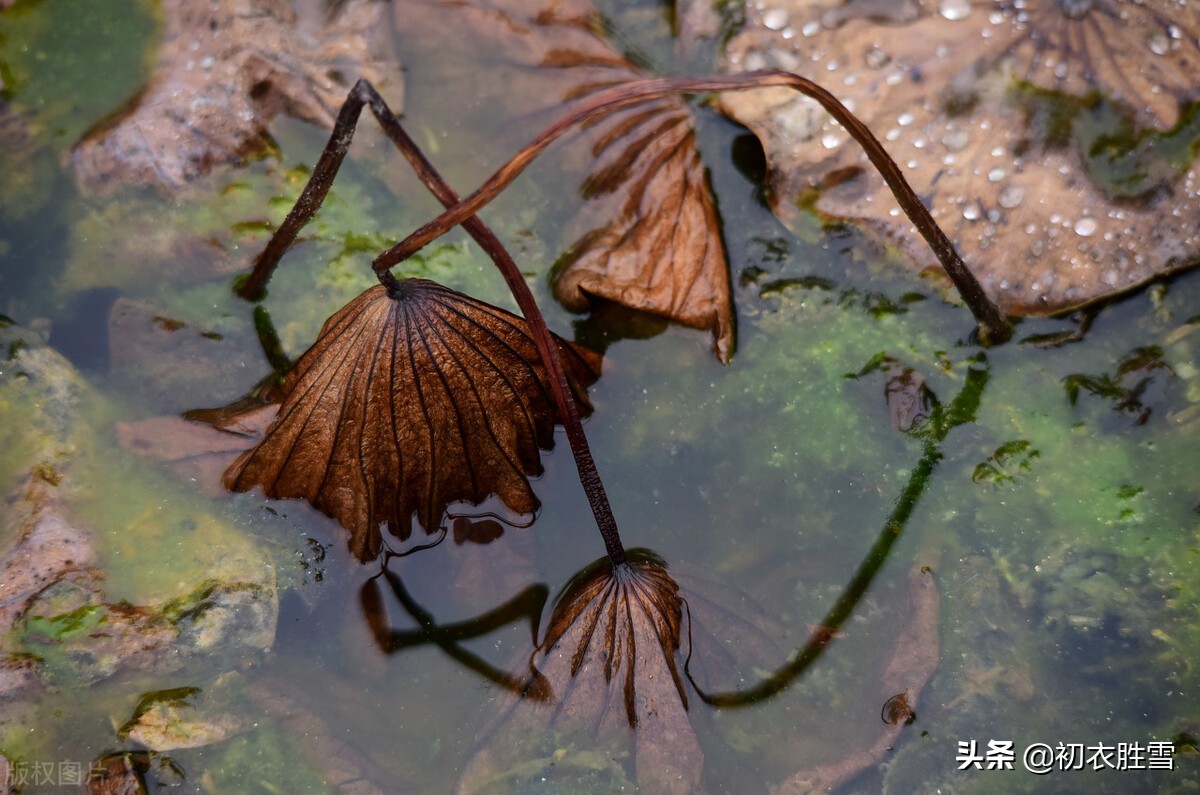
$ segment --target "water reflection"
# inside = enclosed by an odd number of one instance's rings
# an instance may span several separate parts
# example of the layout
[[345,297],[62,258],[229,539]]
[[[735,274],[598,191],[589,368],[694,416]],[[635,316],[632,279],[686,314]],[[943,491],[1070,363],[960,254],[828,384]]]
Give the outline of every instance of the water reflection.
[[[459,779],[459,792],[490,792],[534,783],[607,789],[633,785],[655,792],[694,792],[703,786],[704,755],[697,733],[695,701],[727,709],[759,703],[786,691],[834,645],[888,560],[942,459],[940,446],[951,429],[973,421],[989,376],[988,361],[982,354],[973,360],[958,394],[946,404],[928,392],[925,415],[914,417],[903,432],[923,443],[921,455],[874,542],[832,606],[810,632],[804,644],[790,654],[781,654],[753,616],[738,613],[721,586],[673,570],[662,557],[646,549],[631,550],[622,564],[605,557],[588,564],[569,579],[555,599],[544,627],[540,626],[549,591],[540,582],[471,619],[440,623],[432,611],[417,602],[403,582],[401,555],[389,553],[359,594],[362,613],[378,648],[388,655],[430,643],[470,670],[503,688],[474,739],[474,749]],[[877,692],[882,721],[857,748],[793,774],[788,785],[826,788],[840,785],[881,760],[905,727],[917,720],[919,694],[939,665],[939,596],[934,573],[926,566],[916,566],[909,576],[907,609],[890,633],[893,645],[877,681],[861,683],[866,692]],[[531,645],[505,668],[463,647],[463,642],[492,633],[510,624],[527,624]],[[397,630],[389,611],[402,610],[417,627]],[[885,369],[865,367],[859,378]],[[885,400],[894,395],[889,382],[884,385]]]

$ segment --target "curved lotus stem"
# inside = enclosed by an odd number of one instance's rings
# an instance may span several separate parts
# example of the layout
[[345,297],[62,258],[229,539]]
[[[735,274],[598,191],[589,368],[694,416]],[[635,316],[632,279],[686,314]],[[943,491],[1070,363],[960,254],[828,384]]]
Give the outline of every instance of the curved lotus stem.
[[769,87],[787,87],[815,99],[839,122],[860,145],[892,191],[900,206],[924,238],[954,283],[976,320],[981,341],[986,344],[1003,342],[1011,337],[1012,328],[963,261],[955,248],[909,185],[900,168],[872,132],[831,93],[813,81],[792,73],[774,70],[764,70],[733,75],[701,78],[654,78],[623,83],[588,96],[575,108],[550,125],[533,141],[502,166],[477,190],[376,258],[374,264],[377,273],[382,273],[476,213],[500,193],[549,145],[571,129],[614,111],[674,94],[738,91]]
[[[339,114],[329,141],[299,199],[256,260],[252,272],[236,285],[235,291],[246,300],[261,300],[265,293],[265,286],[281,258],[323,202],[351,143],[363,107],[368,106],[385,132],[406,158],[426,187],[447,207],[457,205],[458,197],[406,133],[384,100],[368,81],[360,79],[351,90]],[[524,315],[540,359],[548,375],[554,402],[566,430],[581,482],[611,560],[618,564],[626,559],[615,520],[580,421],[581,413],[549,329],[517,266],[494,233],[477,216],[462,220],[464,227],[489,255],[501,272]],[[385,268],[375,267],[376,275],[390,296],[403,292],[400,282]]]

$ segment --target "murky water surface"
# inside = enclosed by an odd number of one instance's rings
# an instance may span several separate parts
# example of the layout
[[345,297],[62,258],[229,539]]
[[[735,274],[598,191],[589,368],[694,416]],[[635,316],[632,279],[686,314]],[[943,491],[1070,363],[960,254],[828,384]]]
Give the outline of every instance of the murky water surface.
[[[618,312],[573,317],[550,299],[546,274],[563,245],[559,229],[577,202],[553,160],[535,167],[486,213],[527,273],[555,330],[606,353],[588,431],[627,545],[654,549],[699,600],[715,600],[764,643],[740,650],[720,689],[747,689],[787,662],[836,608],[861,566],[869,573],[861,597],[813,664],[779,694],[749,706],[712,708],[693,691],[689,713],[703,749],[709,791],[762,792],[799,772],[869,750],[884,728],[879,715],[914,611],[910,576],[927,566],[940,596],[938,667],[893,748],[843,789],[848,792],[1193,791],[1200,783],[1194,740],[1200,728],[1200,497],[1196,464],[1200,450],[1200,278],[1189,274],[1099,309],[1078,341],[1079,318],[1023,322],[1014,343],[985,352],[972,342],[970,314],[943,302],[931,285],[890,275],[886,257],[850,231],[784,230],[759,201],[752,146],[741,130],[699,105],[703,154],[720,204],[738,311],[738,349],[729,367],[716,363],[705,334]],[[201,493],[195,482],[121,449],[113,425],[236,400],[271,370],[256,339],[252,308],[230,294],[231,276],[196,270],[194,254],[172,257],[171,240],[200,238],[244,258],[264,243],[263,222],[278,223],[323,144],[322,132],[286,119],[272,127],[280,155],[217,175],[196,198],[173,203],[154,196],[83,199],[59,163],[82,131],[134,93],[147,74],[155,22],[145,2],[25,1],[0,14],[0,68],[9,102],[31,131],[26,149],[0,155],[0,313],[47,338],[81,373],[87,412],[71,415],[73,512],[94,529],[105,604],[147,606],[176,617],[212,604],[219,577],[255,585],[249,600],[279,600],[276,631],[207,625],[194,654],[131,670],[78,657],[81,640],[116,621],[114,609],[65,604],[2,638],[5,660],[41,657],[50,682],[0,701],[0,747],[35,792],[62,792],[73,769],[112,751],[142,747],[124,724],[142,711],[179,701],[151,734],[210,738],[154,757],[155,776],[185,792],[328,792],[359,776],[388,791],[449,791],[483,739],[476,735],[504,693],[462,657],[516,672],[530,654],[530,627],[519,616],[459,643],[457,659],[430,641],[384,654],[363,617],[359,593],[378,569],[351,561],[340,528],[300,503]],[[399,632],[479,616],[533,585],[554,591],[603,552],[562,438],[535,487],[544,505],[536,523],[483,548],[446,544],[392,562],[417,610],[386,589],[388,619]],[[265,304],[288,354],[301,353],[328,315],[371,283],[371,254],[433,215],[436,207],[377,133],[364,129],[310,240],[287,256]],[[406,67],[405,123],[457,188],[473,187],[534,131],[532,127],[489,128],[489,103],[469,95],[461,73],[399,36]],[[627,748],[531,740],[526,758],[495,770],[494,788],[520,792],[631,789],[635,778]],[[1021,753],[1033,743],[1098,745],[1145,750],[1154,742],[1173,743],[1172,772],[1126,757],[1126,770],[1022,772]],[[406,269],[507,306],[505,287],[483,255],[453,234]],[[25,403],[6,385],[0,468],[6,492],[23,476],[46,408]],[[901,430],[884,394],[907,367],[924,382],[924,414],[958,406],[939,437]],[[610,8],[612,28],[649,63],[669,65],[669,29],[652,7]],[[203,353],[196,360],[143,347],[136,325],[110,322],[115,306],[139,306],[152,323],[183,323]],[[990,741],[1013,741],[1017,771],[960,770],[964,743],[986,755]]]

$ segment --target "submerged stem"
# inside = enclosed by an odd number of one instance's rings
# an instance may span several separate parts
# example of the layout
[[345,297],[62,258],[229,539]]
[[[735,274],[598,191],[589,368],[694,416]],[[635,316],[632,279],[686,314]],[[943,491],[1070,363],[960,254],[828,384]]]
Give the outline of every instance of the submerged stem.
[[507,162],[477,190],[376,258],[375,265],[377,273],[390,268],[476,213],[500,193],[551,143],[572,128],[623,108],[677,94],[748,90],[767,87],[789,87],[816,100],[840,123],[861,146],[892,192],[903,210],[923,237],[950,277],[977,322],[980,340],[986,344],[1004,342],[1012,335],[1012,328],[998,308],[988,297],[953,245],[909,185],[898,165],[866,125],[858,119],[831,93],[813,81],[792,73],[774,70],[765,70],[734,75],[700,78],[654,78],[631,81],[591,94],[572,110],[557,120]]

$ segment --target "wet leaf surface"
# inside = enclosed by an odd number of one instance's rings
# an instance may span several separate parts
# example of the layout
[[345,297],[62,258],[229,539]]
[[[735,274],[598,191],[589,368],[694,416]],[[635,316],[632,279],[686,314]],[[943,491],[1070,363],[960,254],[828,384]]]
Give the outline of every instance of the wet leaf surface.
[[[593,125],[582,139],[569,143],[572,166],[587,172],[579,190],[588,201],[570,226],[568,249],[556,267],[555,296],[569,308],[583,312],[594,297],[671,318],[686,325],[711,330],[717,355],[726,362],[732,354],[734,330],[727,261],[707,177],[696,147],[693,114],[682,100],[666,99],[614,114]],[[469,49],[473,59],[485,54],[495,69],[509,78],[503,87],[504,113],[513,118],[559,110],[599,89],[646,75],[598,33],[598,13],[589,0],[561,2],[430,2],[407,0],[396,3],[398,23],[413,34],[445,44],[444,52]]]
[[[1051,314],[1129,289],[1159,275],[1194,265],[1200,257],[1200,177],[1193,144],[1200,136],[1193,104],[1200,98],[1193,76],[1200,61],[1200,11],[1163,0],[1141,3],[1110,0],[1066,5],[1046,0],[1016,6],[990,0],[949,0],[940,4],[905,4],[883,11],[811,0],[786,0],[766,10],[752,10],[748,24],[727,48],[726,67],[737,70],[771,66],[802,70],[820,68],[830,88],[878,134],[990,295],[1011,315]],[[797,207],[812,207],[829,219],[858,221],[887,244],[898,246],[916,271],[937,267],[847,135],[812,103],[781,94],[759,92],[722,98],[724,109],[760,136],[770,162],[774,209],[786,220],[795,218]]]
[[[381,285],[367,290],[328,320],[317,340],[285,377],[287,395],[263,442],[237,460],[225,475],[226,487],[245,492],[260,485],[270,498],[301,497],[351,531],[350,549],[361,561],[375,558],[383,546],[380,524],[402,541],[410,536],[413,514],[429,534],[438,529],[447,505],[460,500],[476,504],[496,493],[514,512],[531,513],[540,505],[526,478],[541,473],[540,449],[550,449],[557,415],[548,381],[524,322],[515,316],[426,280],[408,279],[392,294]],[[577,400],[587,412],[586,388],[598,377],[598,361],[562,341],[558,348]]]
[[79,183],[88,191],[106,192],[125,185],[146,185],[177,193],[216,166],[237,163],[270,147],[266,126],[280,112],[329,127],[352,82],[363,74],[383,84],[394,71],[379,33],[384,29],[386,4],[372,0],[339,2],[330,18],[323,3],[312,0],[224,0],[213,5],[170,0],[163,4],[164,32],[153,80],[119,112],[90,130],[71,152]]

